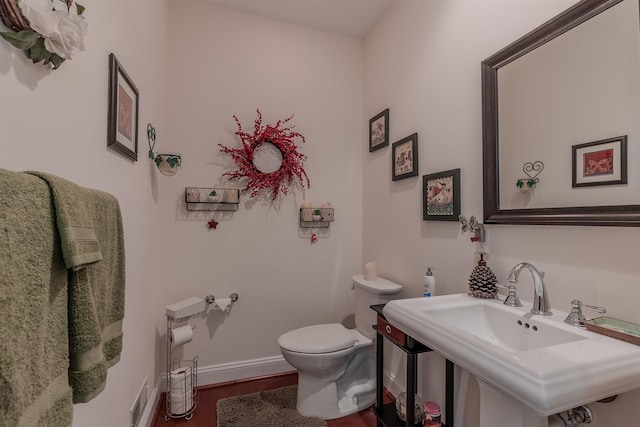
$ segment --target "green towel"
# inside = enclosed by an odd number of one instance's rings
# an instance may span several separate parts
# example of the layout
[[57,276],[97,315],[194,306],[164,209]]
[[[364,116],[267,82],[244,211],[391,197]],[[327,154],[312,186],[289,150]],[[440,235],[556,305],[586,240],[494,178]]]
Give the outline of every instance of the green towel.
[[43,181],[30,175],[0,169],[0,273],[0,338],[0,425],[26,427],[71,427],[73,413],[72,392],[68,380],[67,283],[67,272],[56,227],[52,201],[49,189]]
[[26,172],[44,179],[50,186],[56,213],[56,222],[61,239],[62,249],[66,266],[75,270],[103,259],[94,228],[95,209],[91,204],[92,200],[83,194],[86,190],[71,182],[53,175],[32,171]]
[[106,385],[107,369],[119,361],[122,345],[122,323],[124,315],[125,285],[125,260],[122,218],[117,199],[108,193],[79,186],[62,178],[38,172],[28,172],[45,180],[51,189],[59,235],[68,270],[68,289],[69,382],[73,390],[73,403],[88,402],[100,393]]

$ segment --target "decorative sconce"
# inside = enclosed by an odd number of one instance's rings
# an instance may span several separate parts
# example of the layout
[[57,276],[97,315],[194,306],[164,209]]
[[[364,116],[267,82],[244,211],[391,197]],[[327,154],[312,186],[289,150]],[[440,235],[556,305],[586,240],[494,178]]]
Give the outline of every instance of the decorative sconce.
[[485,230],[483,224],[478,221],[474,214],[472,215],[468,221],[465,216],[461,215],[459,217],[459,221],[461,225],[461,230],[463,233],[469,231],[471,234],[471,241],[476,242],[485,243]]
[[174,153],[162,153],[154,154],[153,150],[156,142],[156,132],[154,127],[149,123],[147,126],[147,134],[149,146],[149,158],[154,162],[161,173],[166,176],[174,176],[181,167],[181,155]]
[[527,176],[529,178],[522,178],[517,180],[516,186],[523,192],[532,191],[535,187],[539,180],[537,177],[544,168],[544,163],[541,161],[536,161],[534,162],[528,162],[523,165],[523,171]]

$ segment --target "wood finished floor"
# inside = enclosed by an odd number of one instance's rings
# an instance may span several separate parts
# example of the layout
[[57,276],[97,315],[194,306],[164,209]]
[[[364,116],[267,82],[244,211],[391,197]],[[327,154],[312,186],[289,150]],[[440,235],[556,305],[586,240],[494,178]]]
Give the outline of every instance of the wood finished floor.
[[[190,427],[217,427],[217,421],[216,404],[219,399],[273,389],[297,384],[297,371],[279,375],[262,377],[248,380],[237,381],[198,388],[196,397],[197,407],[191,420],[179,419],[171,419],[165,421],[166,410],[164,394],[160,399],[151,427],[171,427],[175,426]],[[369,408],[358,413],[342,418],[327,421],[327,427],[376,427],[376,418]],[[393,401],[393,396],[385,392],[385,403]]]

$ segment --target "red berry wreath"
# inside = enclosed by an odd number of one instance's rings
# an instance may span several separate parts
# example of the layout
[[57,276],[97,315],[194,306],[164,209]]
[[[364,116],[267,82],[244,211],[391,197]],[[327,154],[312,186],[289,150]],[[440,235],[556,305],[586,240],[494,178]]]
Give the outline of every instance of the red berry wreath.
[[[279,194],[288,194],[288,187],[294,179],[299,180],[303,188],[306,181],[306,187],[310,188],[309,179],[303,167],[306,156],[300,153],[294,139],[299,137],[304,144],[305,140],[303,135],[293,130],[294,126],[289,123],[293,115],[283,120],[279,120],[275,125],[262,125],[262,116],[258,108],[253,133],[249,133],[242,130],[242,126],[237,116],[233,115],[238,127],[238,131],[234,133],[239,136],[242,142],[242,148],[235,149],[219,144],[220,150],[225,153],[230,154],[237,167],[236,169],[222,174],[230,179],[246,178],[246,187],[242,190],[251,190],[251,197],[257,197],[262,190],[270,190],[272,194],[272,201],[276,200]],[[257,168],[254,163],[254,151],[264,143],[271,143],[282,152],[282,163],[280,168],[274,172],[264,173]]]

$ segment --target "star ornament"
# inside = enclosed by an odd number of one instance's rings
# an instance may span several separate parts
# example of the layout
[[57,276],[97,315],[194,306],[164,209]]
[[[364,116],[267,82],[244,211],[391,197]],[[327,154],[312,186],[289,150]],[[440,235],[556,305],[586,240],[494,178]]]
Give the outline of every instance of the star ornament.
[[208,229],[217,229],[217,227],[219,223],[213,219],[210,221],[208,221]]

